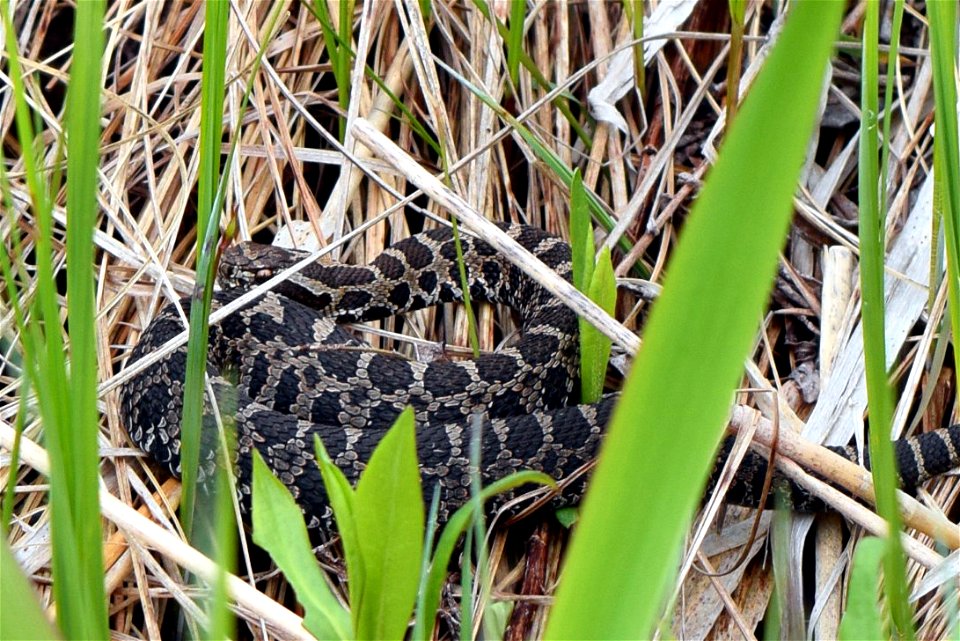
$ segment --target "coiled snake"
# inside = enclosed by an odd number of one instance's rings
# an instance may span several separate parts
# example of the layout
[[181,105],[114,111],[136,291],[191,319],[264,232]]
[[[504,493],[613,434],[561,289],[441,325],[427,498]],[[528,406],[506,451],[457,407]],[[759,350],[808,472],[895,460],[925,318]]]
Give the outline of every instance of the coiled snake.
[[[383,434],[405,404],[414,407],[417,421],[417,450],[425,492],[439,483],[441,520],[469,497],[468,445],[475,411],[487,417],[482,434],[482,476],[485,484],[520,469],[537,469],[559,480],[594,458],[618,395],[609,395],[594,405],[568,405],[578,391],[578,322],[575,314],[483,241],[462,237],[462,251],[472,299],[505,304],[519,313],[521,336],[513,346],[472,360],[423,363],[368,348],[335,323],[374,320],[462,298],[455,246],[449,229],[438,229],[415,235],[390,247],[367,266],[314,264],[210,328],[207,369],[217,396],[235,393],[238,487],[243,499],[250,494],[251,450],[258,449],[271,469],[288,486],[313,525],[325,523],[329,517],[322,481],[313,456],[313,435],[318,433],[335,463],[354,482]],[[131,439],[154,459],[179,475],[179,436],[186,358],[185,345],[129,380],[120,390],[121,407]],[[214,294],[214,306],[220,306],[301,259],[302,253],[245,243],[226,252],[218,272],[224,289]],[[903,487],[908,488],[959,465],[960,429],[956,426],[896,442]],[[565,242],[537,228],[504,224],[503,230],[564,277],[570,278],[570,248]],[[129,359],[133,364],[184,330],[176,308],[167,306],[151,321]],[[759,455],[749,454],[728,495],[732,502],[756,506],[767,462]],[[796,510],[818,509],[818,502],[784,479]],[[575,482],[558,501],[577,501],[584,485]],[[718,469],[732,441],[730,437],[718,456]],[[237,372],[236,386],[224,377],[226,371]],[[205,416],[205,432],[213,428],[213,416]]]

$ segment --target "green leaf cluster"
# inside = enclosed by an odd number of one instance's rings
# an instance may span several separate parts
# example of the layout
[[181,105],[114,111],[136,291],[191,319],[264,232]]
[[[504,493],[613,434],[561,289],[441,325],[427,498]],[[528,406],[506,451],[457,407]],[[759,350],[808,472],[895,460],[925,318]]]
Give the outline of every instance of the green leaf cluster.
[[457,541],[477,516],[475,507],[496,494],[527,484],[553,484],[551,478],[536,472],[522,472],[502,479],[479,491],[481,503],[469,503],[455,512],[444,528],[429,563],[423,561],[431,551],[425,543],[425,519],[416,449],[416,429],[412,409],[406,408],[377,446],[355,488],[330,458],[319,438],[315,440],[316,457],[342,542],[348,577],[349,608],[336,598],[313,557],[303,516],[289,492],[271,472],[258,452],[254,454],[253,481],[253,541],[268,551],[295,589],[306,613],[304,626],[319,638],[348,639],[403,638],[415,607],[414,639],[427,639],[431,635],[447,568]]

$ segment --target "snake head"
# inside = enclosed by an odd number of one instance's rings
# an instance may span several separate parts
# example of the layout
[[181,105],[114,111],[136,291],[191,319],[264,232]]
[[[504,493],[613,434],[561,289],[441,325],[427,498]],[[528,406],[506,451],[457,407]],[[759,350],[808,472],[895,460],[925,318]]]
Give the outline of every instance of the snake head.
[[218,269],[218,278],[222,287],[248,287],[264,282],[309,255],[307,252],[250,242],[245,242],[229,248],[223,253]]

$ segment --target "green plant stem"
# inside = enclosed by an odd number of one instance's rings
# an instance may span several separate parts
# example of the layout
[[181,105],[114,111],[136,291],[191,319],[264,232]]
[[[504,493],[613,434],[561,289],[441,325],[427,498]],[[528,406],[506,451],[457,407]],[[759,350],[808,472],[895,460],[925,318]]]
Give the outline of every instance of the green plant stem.
[[893,397],[888,383],[886,367],[884,301],[884,215],[881,206],[883,189],[878,166],[878,77],[879,1],[868,0],[863,38],[863,54],[859,189],[860,199],[860,269],[865,366],[871,429],[869,444],[878,511],[888,521],[887,549],[884,559],[885,579],[884,583],[893,625],[901,637],[913,638],[912,617],[907,598],[904,556],[899,537],[902,528],[896,497],[897,484],[893,451],[889,438],[893,412]]
[[220,143],[222,132],[227,27],[229,15],[229,4],[225,2],[210,2],[205,5],[206,16],[204,46],[199,154],[200,162],[197,231],[197,279],[190,308],[190,325],[182,417],[181,446],[181,473],[183,484],[183,494],[181,508],[181,522],[187,537],[191,536],[194,519],[203,416],[208,327],[214,276],[215,250],[219,229],[219,208],[213,207],[219,177]]

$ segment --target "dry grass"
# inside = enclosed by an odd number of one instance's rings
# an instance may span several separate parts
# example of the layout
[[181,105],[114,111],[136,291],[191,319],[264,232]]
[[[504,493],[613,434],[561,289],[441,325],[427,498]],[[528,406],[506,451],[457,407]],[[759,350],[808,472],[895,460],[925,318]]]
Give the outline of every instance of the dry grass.
[[[435,3],[429,36],[417,23],[418,2],[371,2],[355,14],[354,45],[385,84],[439,140],[451,169],[448,185],[471,206],[492,220],[519,220],[564,234],[569,196],[561,180],[535,156],[529,145],[436,62],[447,64],[514,114],[568,167],[582,167],[584,182],[613,212],[635,251],[614,259],[622,276],[639,260],[658,281],[723,124],[725,3],[699,5],[679,38],[669,38],[647,68],[647,99],[642,104],[632,92],[618,103],[629,133],[585,116],[586,94],[607,71],[607,54],[629,41],[630,27],[618,4],[537,2],[527,18],[526,50],[542,74],[577,98],[574,113],[593,138],[588,150],[527,70],[510,86],[503,41],[471,3]],[[96,234],[103,461],[101,472],[108,491],[175,534],[178,484],[159,475],[128,443],[115,395],[128,351],[158,308],[192,288],[202,23],[199,3],[117,2],[108,9],[100,223]],[[226,206],[242,237],[272,238],[277,226],[303,220],[342,260],[365,262],[419,227],[419,218],[398,208],[395,194],[412,195],[408,178],[355,143],[350,127],[343,154],[333,146],[338,117],[364,118],[434,174],[442,174],[437,154],[409,126],[380,87],[355,71],[347,113],[341,114],[319,26],[305,5],[291,1],[254,84],[248,110],[237,112],[271,5],[242,0],[233,3],[224,131],[241,138]],[[857,331],[856,220],[857,59],[842,55],[834,68],[817,149],[807,167],[777,286],[749,378],[749,386],[779,388],[780,411],[814,439],[829,438],[834,427],[862,415],[866,399],[855,383],[862,356],[847,341]],[[752,636],[767,609],[773,582],[765,551],[766,519],[745,563],[733,569],[753,516],[731,508],[722,535],[711,534],[687,555],[700,566],[731,572],[717,579],[690,571],[678,589],[673,634],[683,638]],[[944,314],[944,287],[927,299],[926,290],[907,285],[889,301],[897,317],[894,373],[902,394],[895,428],[902,433],[943,425],[958,414],[951,353],[937,338]],[[895,94],[890,230],[903,247],[922,242],[925,184],[930,169],[932,101],[925,31],[909,6]],[[172,600],[195,612],[196,596],[174,562],[178,549],[157,549],[157,539],[129,539],[106,521],[111,624],[116,639],[169,636],[163,620]],[[64,91],[69,76],[71,7],[65,3],[18,4],[16,25],[31,97],[48,131],[42,151],[45,167],[56,168]],[[517,602],[510,638],[539,637],[550,589],[555,584],[565,533],[547,523],[529,541],[516,531],[498,530],[491,541],[493,599]],[[0,453],[0,483],[17,482],[15,520],[8,540],[45,599],[50,599],[44,480],[30,464],[11,469],[8,449]],[[846,565],[854,537],[835,516],[822,519],[807,554],[818,562],[814,589],[805,599],[823,613],[815,635],[834,637],[846,573],[833,573],[834,565]],[[3,213],[0,226],[6,249],[14,225],[29,245],[34,228],[18,157],[9,82],[0,76],[0,131],[17,211]],[[8,304],[0,303],[0,428],[7,429],[17,413],[16,340]],[[467,345],[463,314],[415,314],[404,329],[418,338]],[[769,32],[770,9],[750,4],[744,83],[750,83]],[[237,610],[253,637],[287,636],[283,611],[272,616],[254,596]],[[920,638],[941,638],[948,618],[941,600],[930,593],[916,604]],[[955,518],[960,485],[952,478],[931,483],[924,498]],[[481,349],[493,350],[510,322],[485,308],[478,318]],[[274,572],[244,572],[265,595],[293,607],[290,590]],[[635,332],[642,313],[623,297],[619,316]],[[891,270],[923,283],[923,273],[908,256]],[[855,6],[845,21],[845,34],[858,36],[861,5]],[[433,199],[416,198],[427,216],[449,219]],[[914,560],[908,573],[915,587],[928,571]],[[393,348],[396,341],[370,333],[373,346]],[[24,435],[39,442],[39,424],[32,422]],[[795,598],[793,611],[803,613],[803,590]],[[62,196],[57,202],[60,231],[64,222]],[[722,322],[723,310],[704,310]],[[901,228],[920,235],[904,240]]]

